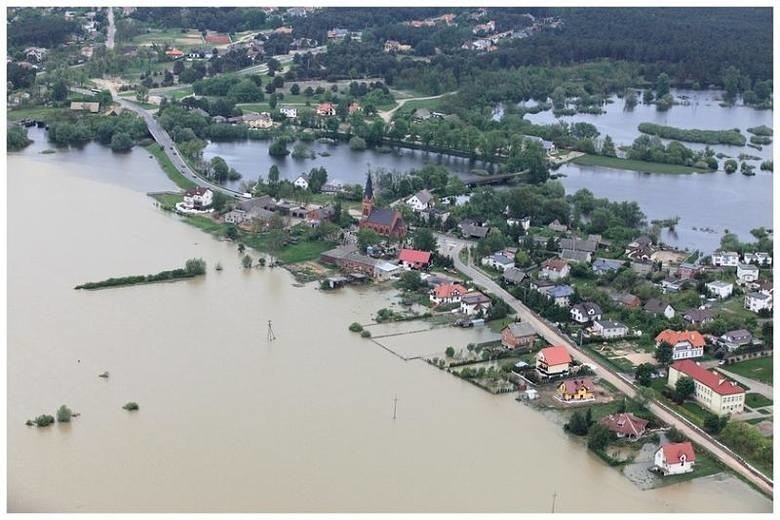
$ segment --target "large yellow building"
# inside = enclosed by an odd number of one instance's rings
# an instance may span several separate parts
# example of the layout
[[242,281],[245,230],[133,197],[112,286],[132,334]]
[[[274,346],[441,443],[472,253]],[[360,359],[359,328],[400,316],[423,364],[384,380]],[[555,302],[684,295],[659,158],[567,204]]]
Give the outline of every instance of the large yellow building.
[[694,397],[697,402],[716,415],[725,415],[731,413],[739,413],[744,410],[745,398],[745,390],[735,382],[729,380],[723,375],[707,370],[696,362],[688,359],[675,362],[669,367],[668,386],[674,388],[680,377],[690,377],[695,383]]

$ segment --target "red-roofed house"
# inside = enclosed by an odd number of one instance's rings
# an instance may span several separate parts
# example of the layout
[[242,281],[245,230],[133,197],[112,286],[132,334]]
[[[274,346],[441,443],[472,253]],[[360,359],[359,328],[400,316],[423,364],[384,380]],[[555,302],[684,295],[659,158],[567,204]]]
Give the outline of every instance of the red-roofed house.
[[684,359],[700,357],[704,354],[705,338],[697,331],[676,331],[669,329],[665,329],[655,337],[656,348],[663,343],[667,343],[673,347],[673,355],[672,359],[675,361]]
[[637,417],[630,413],[619,413],[604,417],[601,422],[606,428],[616,434],[617,438],[625,438],[632,441],[641,438],[645,432],[648,421]]
[[176,48],[171,48],[165,52],[166,56],[167,56],[174,59],[182,58],[180,57],[184,56],[184,52]]
[[654,458],[654,466],[658,470],[665,476],[693,472],[695,463],[695,454],[691,442],[682,442],[680,443],[669,443],[661,446],[656,452]]
[[593,381],[588,378],[584,378],[580,379],[568,379],[560,383],[557,389],[559,398],[564,401],[571,401],[576,400],[580,401],[587,400],[592,400],[594,397],[592,392],[593,386]]
[[718,415],[724,415],[730,413],[739,413],[744,410],[745,398],[745,390],[735,382],[731,381],[721,374],[706,369],[693,360],[686,359],[673,363],[669,368],[667,385],[673,388],[680,377],[689,377],[694,380],[695,386],[694,397],[697,402],[710,411]]
[[429,267],[431,259],[431,252],[404,248],[400,251],[399,260],[405,267],[412,269],[424,269]]
[[329,102],[325,102],[317,105],[316,110],[317,115],[324,116],[331,116],[335,115],[336,111],[334,105]]
[[544,378],[563,376],[568,374],[572,360],[565,346],[552,346],[541,349],[536,356],[536,369],[539,375]]
[[437,305],[452,303],[460,303],[462,296],[468,293],[468,291],[463,285],[456,283],[445,283],[437,286],[431,291],[430,300]]

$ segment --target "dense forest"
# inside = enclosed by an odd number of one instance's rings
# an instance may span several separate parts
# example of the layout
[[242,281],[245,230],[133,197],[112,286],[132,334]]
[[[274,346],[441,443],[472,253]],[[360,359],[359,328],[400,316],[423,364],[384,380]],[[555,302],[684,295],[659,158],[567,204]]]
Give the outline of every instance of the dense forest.
[[218,7],[211,8],[150,7],[139,7],[130,16],[137,20],[147,23],[152,27],[165,28],[195,28],[201,31],[209,30],[224,32],[233,32],[261,28],[266,22],[266,15],[260,8],[253,8]]
[[9,49],[31,46],[37,46],[51,48],[64,43],[69,35],[81,33],[81,26],[75,21],[64,20],[62,16],[43,14],[38,9],[23,9],[17,14],[14,19],[8,23],[8,45]]

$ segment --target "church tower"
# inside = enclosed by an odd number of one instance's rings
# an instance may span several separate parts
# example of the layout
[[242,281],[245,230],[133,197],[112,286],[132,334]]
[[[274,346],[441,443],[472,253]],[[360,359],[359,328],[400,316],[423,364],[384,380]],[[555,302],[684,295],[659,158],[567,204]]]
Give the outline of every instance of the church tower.
[[374,203],[373,183],[372,182],[371,174],[368,173],[364,191],[362,206],[362,215],[364,218],[369,216],[373,209]]

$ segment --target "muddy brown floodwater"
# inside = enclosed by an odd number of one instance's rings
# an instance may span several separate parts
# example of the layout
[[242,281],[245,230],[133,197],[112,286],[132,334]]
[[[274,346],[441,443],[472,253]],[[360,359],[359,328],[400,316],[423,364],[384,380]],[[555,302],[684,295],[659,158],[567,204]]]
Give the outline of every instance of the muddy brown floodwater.
[[[34,151],[12,154],[8,160],[8,507],[10,511],[271,511],[475,511],[548,512],[555,492],[558,512],[770,512],[773,502],[732,477],[705,478],[662,489],[642,491],[566,435],[558,425],[508,396],[495,397],[420,361],[404,361],[347,330],[351,321],[368,322],[373,312],[387,303],[388,294],[366,286],[323,294],[312,284],[297,288],[285,269],[242,270],[235,246],[217,240],[158,210],[144,193],[150,182],[130,182],[161,172],[145,155],[115,159],[94,148],[42,156]],[[195,255],[208,261],[208,275],[190,281],[93,291],[74,291],[75,284],[116,275],[151,273],[178,266]],[[54,411],[63,402],[82,415],[69,424],[38,429],[24,425],[25,419]],[[121,164],[123,183],[99,182],[100,169],[113,176]],[[270,344],[266,338],[266,320],[272,320],[278,339]],[[138,402],[141,410],[130,413],[120,407],[129,400]],[[398,395],[398,420],[392,421],[393,396]],[[220,273],[212,269],[217,261],[225,267]],[[96,377],[107,369],[110,379]]]

